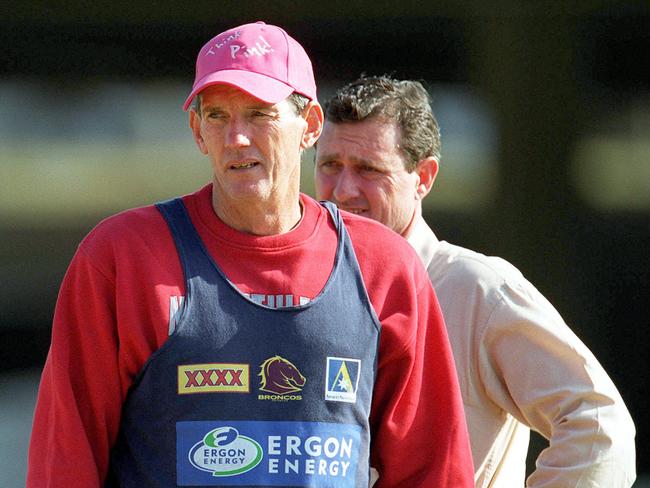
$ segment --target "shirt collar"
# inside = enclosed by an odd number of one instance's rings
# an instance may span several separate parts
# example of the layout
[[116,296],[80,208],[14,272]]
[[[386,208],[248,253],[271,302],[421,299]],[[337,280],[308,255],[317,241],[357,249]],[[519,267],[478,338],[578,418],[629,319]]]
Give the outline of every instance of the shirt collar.
[[439,245],[439,241],[422,216],[419,216],[412,230],[407,239],[410,244],[416,251],[425,267],[427,267],[431,261]]

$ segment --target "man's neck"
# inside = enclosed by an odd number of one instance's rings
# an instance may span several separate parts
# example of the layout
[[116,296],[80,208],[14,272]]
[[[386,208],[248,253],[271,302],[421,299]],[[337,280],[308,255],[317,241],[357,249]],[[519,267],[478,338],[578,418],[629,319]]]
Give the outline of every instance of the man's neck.
[[271,202],[242,202],[238,205],[229,205],[224,202],[218,202],[213,190],[212,197],[212,207],[218,217],[227,225],[238,231],[260,236],[277,235],[288,232],[299,224],[302,214],[302,204],[298,193],[294,196],[289,196],[281,201]]
[[402,232],[400,233],[403,237],[407,239],[413,231],[416,225],[418,220],[422,214],[422,208],[421,204],[415,206],[415,208],[412,216],[409,222]]

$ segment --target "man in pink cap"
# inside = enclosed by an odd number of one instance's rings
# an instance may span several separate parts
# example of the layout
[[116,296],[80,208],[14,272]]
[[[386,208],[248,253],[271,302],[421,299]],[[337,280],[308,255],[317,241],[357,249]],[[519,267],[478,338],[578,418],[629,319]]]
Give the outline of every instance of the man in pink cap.
[[29,454],[28,486],[86,487],[257,486],[368,487],[370,465],[381,471],[380,487],[473,487],[473,469],[455,370],[437,300],[415,252],[399,236],[379,224],[317,202],[299,192],[301,152],[316,142],[324,125],[310,61],[303,48],[282,29],[260,22],[239,26],[214,37],[198,53],[194,86],[184,105],[196,145],[212,164],[212,182],[193,194],[121,213],[102,222],[82,241],[63,281],[55,313],[51,347],[42,377]]

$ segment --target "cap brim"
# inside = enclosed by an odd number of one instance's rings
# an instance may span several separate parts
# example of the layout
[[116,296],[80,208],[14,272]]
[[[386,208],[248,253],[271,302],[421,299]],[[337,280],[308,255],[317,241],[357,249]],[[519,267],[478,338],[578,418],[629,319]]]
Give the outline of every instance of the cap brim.
[[274,104],[286,99],[295,90],[285,83],[265,75],[260,74],[253,72],[237,70],[223,70],[207,75],[196,83],[191,93],[184,103],[183,110],[187,111],[192,101],[196,95],[207,87],[218,84],[224,84],[233,86],[267,103]]

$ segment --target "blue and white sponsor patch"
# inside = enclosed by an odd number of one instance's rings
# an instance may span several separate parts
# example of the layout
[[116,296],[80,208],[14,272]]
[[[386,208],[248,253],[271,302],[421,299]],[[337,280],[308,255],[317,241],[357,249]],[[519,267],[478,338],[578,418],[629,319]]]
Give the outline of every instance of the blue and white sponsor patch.
[[176,423],[177,443],[177,483],[181,486],[209,486],[232,485],[259,486],[299,486],[345,488],[354,488],[357,471],[361,430],[358,425],[315,422],[269,421],[188,421]]
[[326,383],[325,400],[354,403],[356,402],[358,386],[360,375],[361,360],[357,359],[331,357],[327,357],[326,374]]

